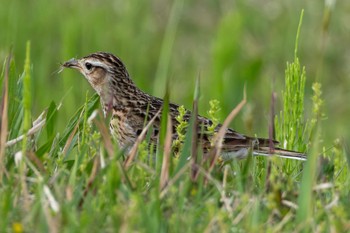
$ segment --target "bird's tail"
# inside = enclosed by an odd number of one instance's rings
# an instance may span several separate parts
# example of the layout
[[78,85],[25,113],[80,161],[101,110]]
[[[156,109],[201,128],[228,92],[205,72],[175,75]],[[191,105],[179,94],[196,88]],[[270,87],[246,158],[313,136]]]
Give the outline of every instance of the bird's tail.
[[285,158],[299,160],[306,161],[307,159],[306,154],[299,152],[277,148],[264,147],[260,147],[258,148],[254,148],[253,153],[253,155],[267,156],[276,155],[280,157]]

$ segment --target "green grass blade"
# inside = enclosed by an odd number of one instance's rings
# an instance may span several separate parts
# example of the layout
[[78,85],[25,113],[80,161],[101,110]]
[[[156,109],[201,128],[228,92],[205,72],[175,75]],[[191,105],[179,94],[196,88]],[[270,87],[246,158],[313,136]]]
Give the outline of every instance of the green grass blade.
[[160,173],[162,163],[163,159],[164,149],[166,135],[167,129],[169,110],[169,92],[168,83],[166,86],[166,92],[164,97],[164,101],[162,107],[161,126],[160,130],[158,143],[157,147],[156,160],[156,171]]
[[46,129],[47,137],[48,139],[53,138],[57,123],[57,113],[58,113],[57,109],[57,105],[52,101],[48,109],[46,119]]
[[297,217],[296,219],[298,224],[300,224],[303,229],[307,232],[311,231],[311,227],[309,224],[314,213],[314,209],[313,208],[315,200],[314,199],[313,186],[314,188],[317,169],[317,164],[320,152],[319,147],[319,129],[317,128],[316,132],[316,136],[312,144],[312,148],[311,152],[308,157],[305,168],[304,167],[298,202],[299,207],[297,213]]
[[180,17],[184,2],[184,0],[174,0],[173,3],[168,23],[162,45],[161,50],[161,54],[160,54],[158,66],[154,82],[154,86],[153,91],[156,96],[162,96],[161,89],[158,87],[162,87],[166,86],[166,80],[172,50],[177,29],[178,24],[180,19]]
[[23,130],[24,138],[22,144],[22,153],[24,154],[26,153],[27,141],[27,137],[26,135],[31,126],[31,98],[32,100],[31,93],[31,82],[30,53],[30,43],[28,40],[26,47],[26,56],[24,68],[23,89],[23,105],[24,111]]

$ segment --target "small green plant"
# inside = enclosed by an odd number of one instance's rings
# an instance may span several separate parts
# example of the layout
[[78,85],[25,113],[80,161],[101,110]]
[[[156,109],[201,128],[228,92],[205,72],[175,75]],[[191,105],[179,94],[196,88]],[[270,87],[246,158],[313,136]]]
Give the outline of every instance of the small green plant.
[[210,126],[208,128],[209,133],[215,134],[214,133],[214,132],[220,121],[219,116],[220,110],[221,110],[220,106],[220,102],[218,100],[214,99],[215,100],[210,100],[209,103],[210,108],[208,112],[208,115],[211,120],[212,120],[213,124]]
[[303,10],[302,12],[296,38],[295,48],[294,55],[294,60],[291,64],[287,62],[287,66],[285,72],[285,87],[282,93],[283,101],[283,111],[281,111],[279,118],[276,118],[275,124],[277,129],[276,132],[276,138],[281,142],[283,147],[286,149],[296,150],[301,151],[305,151],[306,145],[304,141],[304,137],[306,122],[304,116],[304,99],[306,76],[306,72],[305,67],[301,67],[299,59],[297,55],[298,44],[299,34],[302,22]]
[[182,104],[178,109],[179,114],[176,116],[176,120],[179,124],[176,127],[176,129],[177,139],[173,141],[173,142],[172,146],[174,151],[180,152],[184,141],[186,136],[186,130],[188,126],[188,122],[184,119],[185,113],[186,115],[186,110]]
[[321,99],[322,92],[321,87],[322,87],[320,83],[318,82],[314,82],[312,86],[313,93],[314,93],[312,97],[312,117],[310,121],[310,137],[309,141],[313,140],[312,139],[312,136],[314,133],[315,128],[318,121],[323,117],[325,117],[322,111],[322,109],[324,102],[322,98]]
[[210,139],[211,146],[215,146],[214,145],[215,142],[211,141],[215,138],[216,133],[215,130],[218,125],[220,121],[218,116],[220,112],[221,108],[220,107],[220,103],[218,100],[214,99],[215,100],[210,100],[209,103],[210,108],[208,112],[208,115],[209,117],[212,121],[212,125],[211,125],[207,128],[208,132],[208,134],[212,136]]

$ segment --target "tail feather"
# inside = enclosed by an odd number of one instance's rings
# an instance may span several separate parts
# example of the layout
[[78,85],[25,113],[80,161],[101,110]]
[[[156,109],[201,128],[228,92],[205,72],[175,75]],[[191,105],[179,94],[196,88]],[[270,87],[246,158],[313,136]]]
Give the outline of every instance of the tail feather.
[[[258,156],[271,156],[275,155],[284,158],[305,161],[308,159],[305,153],[290,150],[282,149],[278,147],[279,141],[262,138],[254,138],[245,136],[245,138],[241,139],[236,138],[232,139],[225,138],[225,142],[222,145],[222,151],[221,155],[224,160],[229,160],[233,158],[244,158],[251,153]],[[211,148],[209,146],[205,148]]]
[[279,148],[274,148],[274,149],[267,147],[260,147],[256,149],[254,149],[253,154],[255,155],[270,156],[274,154],[280,157],[285,158],[299,160],[306,161],[307,159],[306,154],[299,152],[288,150],[283,149]]

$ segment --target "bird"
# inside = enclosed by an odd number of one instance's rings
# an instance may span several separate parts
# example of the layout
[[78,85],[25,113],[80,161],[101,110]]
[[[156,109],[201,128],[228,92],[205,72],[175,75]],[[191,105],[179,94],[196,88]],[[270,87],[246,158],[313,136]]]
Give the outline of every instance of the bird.
[[[145,122],[153,118],[155,119],[152,126],[151,138],[152,142],[157,140],[160,132],[161,118],[157,114],[163,106],[164,101],[160,98],[148,94],[137,87],[131,78],[126,67],[119,57],[107,52],[96,52],[79,59],[73,58],[60,65],[64,68],[71,68],[80,72],[90,84],[100,97],[102,108],[105,116],[111,111],[109,126],[112,135],[116,140],[120,148],[128,150],[133,146],[144,128]],[[250,154],[264,156],[271,156],[276,155],[280,157],[299,160],[306,160],[306,154],[295,151],[283,149],[278,146],[279,142],[275,140],[247,136],[236,131],[230,128],[226,128],[222,142],[221,151],[221,155],[225,160],[237,158],[245,158]],[[200,143],[204,151],[208,151],[212,145],[210,141],[214,134],[209,132],[208,128],[213,125],[213,121],[198,114],[196,119]],[[180,123],[175,119],[179,114],[179,105],[173,103],[169,103],[169,113],[173,129]],[[191,119],[192,111],[186,110],[183,119],[188,122]],[[172,139],[176,140],[178,136],[175,129],[172,132]],[[213,131],[216,133],[220,130],[222,124],[218,124]]]

